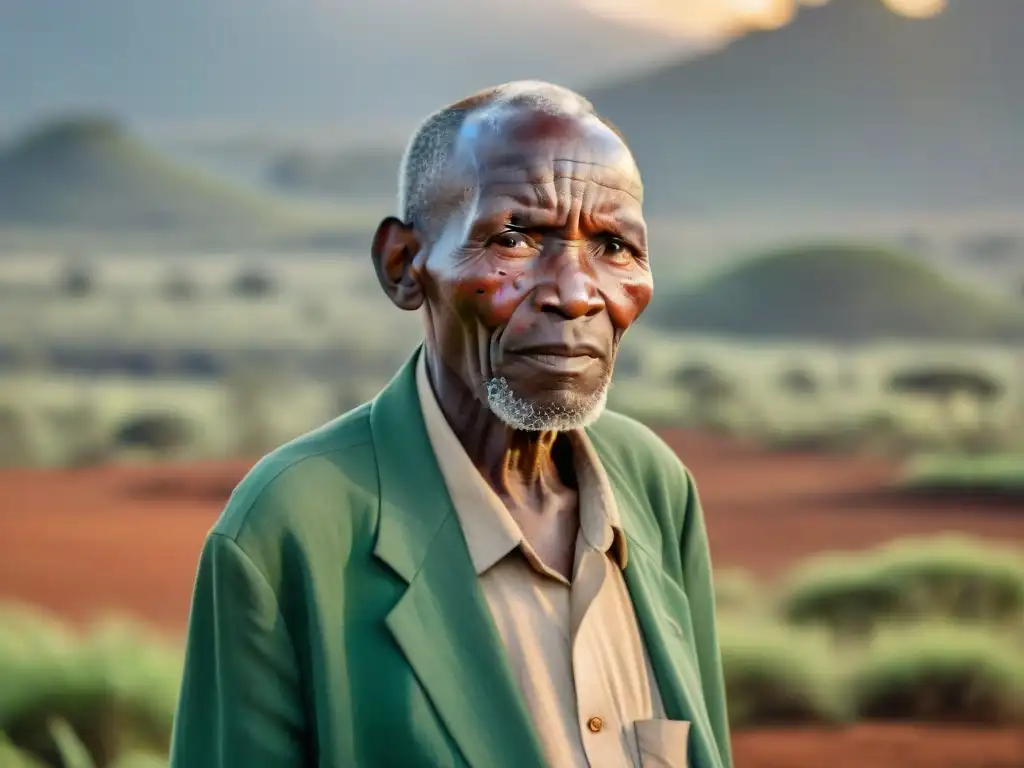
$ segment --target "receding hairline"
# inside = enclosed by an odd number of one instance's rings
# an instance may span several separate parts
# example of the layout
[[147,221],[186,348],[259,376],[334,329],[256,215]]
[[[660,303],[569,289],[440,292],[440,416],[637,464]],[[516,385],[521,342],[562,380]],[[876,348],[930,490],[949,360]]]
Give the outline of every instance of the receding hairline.
[[505,118],[514,118],[517,112],[521,114],[550,114],[581,122],[591,120],[608,129],[620,142],[625,150],[632,154],[622,132],[613,123],[598,112],[590,101],[581,95],[571,90],[545,83],[537,84],[564,91],[570,109],[559,109],[564,105],[552,104],[546,109],[544,105],[520,99],[537,95],[521,88],[509,94],[510,89],[523,84],[513,83],[485,89],[444,108],[462,113],[461,125],[452,138],[454,143],[461,140],[467,123],[473,120],[482,119],[496,126]]
[[451,173],[456,149],[467,121],[476,118],[497,120],[505,113],[516,108],[583,120],[593,119],[608,129],[621,143],[626,152],[632,155],[624,135],[610,120],[599,114],[588,99],[567,88],[543,81],[526,80],[512,82],[486,88],[452,103],[428,116],[413,134],[403,155],[399,172],[398,214],[407,223],[421,224],[443,215],[470,190],[456,186],[443,192],[438,187],[443,178]]

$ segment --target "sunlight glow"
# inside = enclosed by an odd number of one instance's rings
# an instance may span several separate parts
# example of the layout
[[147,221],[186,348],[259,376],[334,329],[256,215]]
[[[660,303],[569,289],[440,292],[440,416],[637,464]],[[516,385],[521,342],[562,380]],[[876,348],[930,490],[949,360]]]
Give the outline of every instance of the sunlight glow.
[[[801,7],[818,7],[826,5],[830,0],[569,0],[575,4],[595,14],[627,24],[654,29],[692,41],[719,42],[754,29],[777,29],[791,22]],[[879,2],[896,14],[910,18],[930,18],[947,8],[948,0],[855,0],[861,2]]]
[[[735,35],[751,29],[773,29],[783,26],[794,17],[797,9],[797,0],[628,0],[573,0],[576,4],[596,14],[626,23],[662,30],[681,37],[696,40],[715,40]],[[819,3],[823,0],[811,0]]]
[[726,5],[732,8],[741,23],[755,28],[766,29],[774,29],[779,28],[790,22],[795,15],[797,9],[794,0],[727,0]]
[[689,0],[683,3],[676,0],[634,0],[628,3],[618,0],[574,0],[578,5],[598,15],[628,24],[660,30],[684,38],[695,40],[714,40],[733,35],[739,31],[735,12],[718,0]]
[[896,13],[911,18],[927,18],[938,15],[948,6],[948,0],[883,0],[886,6]]

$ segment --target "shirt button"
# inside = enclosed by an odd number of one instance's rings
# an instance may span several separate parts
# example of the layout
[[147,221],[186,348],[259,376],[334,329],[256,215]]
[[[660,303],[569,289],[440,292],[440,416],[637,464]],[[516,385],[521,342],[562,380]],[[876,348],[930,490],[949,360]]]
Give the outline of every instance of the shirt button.
[[602,718],[596,716],[589,719],[587,723],[587,727],[591,732],[596,733],[600,731],[603,726],[603,722]]

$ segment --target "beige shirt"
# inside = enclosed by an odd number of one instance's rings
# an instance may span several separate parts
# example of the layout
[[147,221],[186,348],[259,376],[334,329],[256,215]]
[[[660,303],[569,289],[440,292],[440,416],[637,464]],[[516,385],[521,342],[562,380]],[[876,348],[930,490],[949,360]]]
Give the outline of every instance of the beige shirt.
[[667,721],[622,572],[626,564],[627,547],[614,498],[601,464],[583,430],[571,434],[579,488],[580,523],[571,582],[542,563],[505,506],[472,464],[437,404],[421,353],[417,371],[417,385],[427,431],[464,534],[479,581],[551,768],[685,768],[689,723]]

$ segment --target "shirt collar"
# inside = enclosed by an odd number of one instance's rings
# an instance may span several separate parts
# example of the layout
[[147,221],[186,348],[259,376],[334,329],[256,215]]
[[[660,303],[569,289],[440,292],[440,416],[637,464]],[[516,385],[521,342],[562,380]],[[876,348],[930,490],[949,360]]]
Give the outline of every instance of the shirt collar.
[[[426,350],[421,348],[416,366],[416,382],[421,409],[429,439],[464,535],[477,575],[484,573],[524,542],[521,530],[503,503],[472,463],[444,416],[431,385],[426,364]],[[627,561],[627,549],[615,499],[606,474],[586,433],[581,429],[566,433],[572,444],[579,491],[580,521],[582,537],[587,546],[610,555],[624,569]]]

